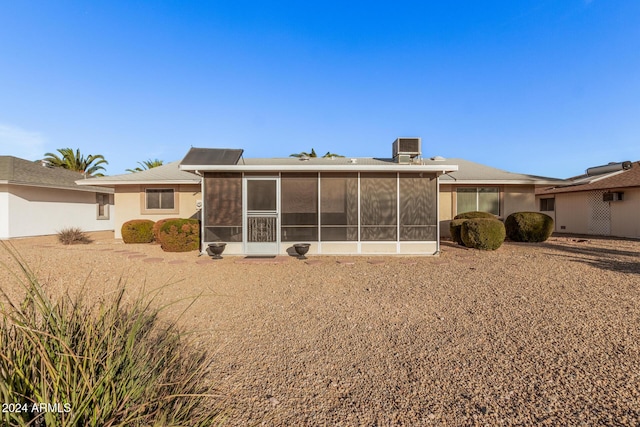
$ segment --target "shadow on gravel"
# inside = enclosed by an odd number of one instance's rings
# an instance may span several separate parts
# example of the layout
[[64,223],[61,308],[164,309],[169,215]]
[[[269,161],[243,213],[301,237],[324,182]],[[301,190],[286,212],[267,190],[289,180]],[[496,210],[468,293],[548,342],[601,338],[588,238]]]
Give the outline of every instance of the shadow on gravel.
[[[586,247],[576,247],[550,243],[543,243],[540,247],[567,252],[575,256],[564,255],[563,257],[601,269],[629,274],[640,274],[640,255],[638,252],[604,248]],[[635,258],[635,260],[625,260],[615,259],[612,257],[620,257],[621,256]],[[545,253],[550,256],[563,256],[551,253]]]
[[549,242],[540,243],[540,247],[548,248],[556,250],[565,251],[573,253],[594,256],[619,256],[640,257],[640,251],[629,251],[607,248],[587,246],[589,243],[576,243],[576,245],[583,245],[581,246],[570,246]]

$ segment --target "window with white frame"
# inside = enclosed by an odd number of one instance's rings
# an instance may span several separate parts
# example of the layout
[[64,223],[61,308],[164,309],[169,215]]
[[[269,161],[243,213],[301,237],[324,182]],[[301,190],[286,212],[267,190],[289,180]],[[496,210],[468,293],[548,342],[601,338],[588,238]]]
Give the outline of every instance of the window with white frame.
[[457,214],[474,211],[478,211],[487,212],[499,216],[500,214],[500,204],[499,187],[461,187],[457,189]]
[[175,209],[175,204],[174,189],[145,189],[145,208],[148,210],[171,210]]

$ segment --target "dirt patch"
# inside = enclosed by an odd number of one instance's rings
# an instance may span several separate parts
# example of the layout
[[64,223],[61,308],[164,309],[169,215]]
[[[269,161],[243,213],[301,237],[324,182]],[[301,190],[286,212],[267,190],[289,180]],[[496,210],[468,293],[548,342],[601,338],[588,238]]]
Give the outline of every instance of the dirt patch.
[[[470,251],[443,244],[441,257],[384,257],[381,265],[371,265],[372,257],[310,257],[306,263],[292,258],[279,263],[238,263],[242,258],[229,256],[200,265],[197,253],[165,253],[156,245],[127,245],[102,239],[88,245],[66,247],[43,238],[12,241],[51,293],[75,292],[88,280],[88,291],[98,296],[115,289],[119,280],[125,277],[130,296],[161,287],[157,303],[182,300],[166,309],[165,316],[180,316],[185,326],[196,331],[198,344],[210,347],[217,359],[210,378],[229,399],[230,425],[440,425],[636,425],[640,420],[640,242],[636,241],[555,237],[542,244],[507,243],[494,252]],[[11,295],[20,295],[16,283],[2,271],[2,287]],[[143,254],[145,258],[127,258],[118,249]],[[191,300],[185,297],[197,298],[193,306],[181,314]]]

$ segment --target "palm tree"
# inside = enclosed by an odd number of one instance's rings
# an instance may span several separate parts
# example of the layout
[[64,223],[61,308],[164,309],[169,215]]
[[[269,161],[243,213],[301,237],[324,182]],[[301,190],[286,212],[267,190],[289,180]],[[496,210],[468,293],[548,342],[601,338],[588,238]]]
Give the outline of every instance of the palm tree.
[[58,167],[82,173],[86,176],[97,177],[105,176],[98,170],[106,171],[102,164],[109,165],[103,155],[89,155],[85,158],[78,149],[74,152],[71,148],[62,148],[57,150],[60,155],[52,153],[45,153],[44,161],[48,162],[51,166]]
[[342,158],[345,157],[345,156],[333,153],[332,153],[328,151],[323,157],[323,158],[338,157]]
[[[318,157],[313,147],[310,153],[304,152],[291,154],[289,157],[296,157],[298,158],[303,157],[314,158]],[[332,153],[328,151],[323,157],[324,158],[337,157],[345,157],[343,156],[338,154]]]
[[305,157],[317,157],[317,155],[313,147],[310,153],[304,152],[291,154],[289,157],[298,157],[296,158]]
[[150,159],[145,161],[137,163],[141,166],[134,169],[126,169],[127,172],[132,172],[130,173],[138,172],[146,170],[163,165],[163,160],[162,160],[157,159],[153,160]]

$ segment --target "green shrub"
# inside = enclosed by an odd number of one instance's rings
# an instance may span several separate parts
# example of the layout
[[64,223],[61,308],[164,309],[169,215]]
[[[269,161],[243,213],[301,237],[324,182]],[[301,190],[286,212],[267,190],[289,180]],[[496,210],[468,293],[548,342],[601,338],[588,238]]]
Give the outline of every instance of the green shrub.
[[459,214],[454,217],[454,219],[468,219],[483,218],[496,219],[496,216],[492,214],[487,212],[477,211],[470,211],[472,212],[467,212]]
[[136,220],[131,220],[124,223],[121,229],[122,238],[125,243],[149,243],[153,241],[153,229],[154,221],[142,219],[138,219]]
[[57,235],[59,242],[65,245],[78,244],[88,244],[92,242],[92,241],[85,233],[81,228],[77,227],[68,227],[64,228],[57,233]]
[[547,240],[553,232],[554,226],[554,222],[552,218],[545,214],[537,212],[518,212],[509,215],[505,221],[506,233],[510,240],[520,242],[542,242]]
[[483,250],[494,250],[500,247],[504,241],[506,235],[504,223],[496,219],[480,218],[466,220],[462,225],[461,235],[465,246]]
[[159,241],[163,250],[169,252],[184,252],[198,250],[200,246],[200,225],[198,219],[175,219],[167,220],[160,228],[159,235]]
[[452,240],[460,245],[464,245],[464,242],[462,240],[461,234],[462,228],[462,224],[468,219],[455,219],[450,222],[449,226],[451,238]]
[[[159,320],[160,309],[153,308],[153,297],[124,298],[125,286],[122,280],[117,291],[88,305],[88,297],[81,293],[75,297],[67,295],[55,301],[45,292],[33,273],[14,250],[3,242],[15,265],[7,268],[20,282],[26,295],[22,301],[14,302],[1,287],[0,295],[4,303],[0,317],[0,401],[23,405],[27,412],[1,411],[0,425],[63,427],[90,426],[207,426],[221,423],[222,412],[213,397],[214,390],[206,372],[211,365],[211,356],[203,350],[197,350],[184,339],[184,333],[174,323],[166,324]],[[33,404],[58,404],[58,409],[51,411],[33,411]]]
[[161,226],[166,222],[166,221],[180,219],[178,218],[164,218],[166,219],[161,219],[155,222],[153,226],[153,233],[154,239],[158,244],[159,242],[159,235]]

